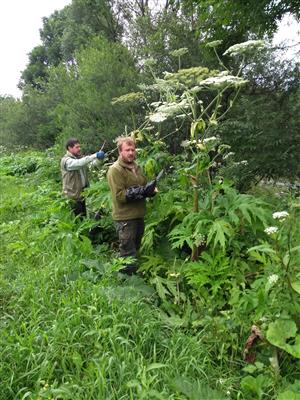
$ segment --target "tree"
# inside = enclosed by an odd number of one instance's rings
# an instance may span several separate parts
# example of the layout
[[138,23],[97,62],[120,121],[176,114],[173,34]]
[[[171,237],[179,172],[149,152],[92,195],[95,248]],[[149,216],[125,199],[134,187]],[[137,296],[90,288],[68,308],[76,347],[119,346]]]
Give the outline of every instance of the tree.
[[29,55],[29,61],[28,65],[21,75],[21,79],[18,86],[20,89],[24,89],[26,85],[28,85],[41,91],[48,79],[48,72],[49,62],[46,50],[44,46],[36,46]]
[[245,69],[244,74],[249,83],[241,98],[219,130],[224,140],[232,146],[232,150],[236,155],[236,160],[247,160],[248,165],[243,168],[241,180],[242,186],[246,185],[253,179],[285,177],[292,180],[300,176],[300,157],[299,153],[300,139],[299,129],[300,119],[300,65],[291,62],[278,59],[272,50],[261,55],[256,61]]
[[111,142],[114,138],[123,133],[125,125],[131,124],[129,115],[116,112],[111,103],[113,98],[135,89],[138,81],[138,75],[131,57],[125,46],[115,43],[111,43],[104,39],[95,38],[91,43],[89,48],[83,49],[76,53],[77,64],[73,66],[68,70],[62,69],[53,69],[49,83],[49,92],[54,94],[60,91],[61,100],[55,109],[54,115],[62,130],[60,140],[64,141],[67,136],[78,136],[87,149],[94,149],[105,139]]
[[121,30],[112,12],[112,6],[108,0],[73,0],[71,4],[60,11],[56,11],[49,17],[43,18],[43,27],[40,31],[40,35],[43,45],[35,47],[29,55],[29,63],[26,69],[22,73],[20,86],[22,89],[27,85],[40,90],[47,88],[41,84],[48,82],[49,67],[59,65],[60,62],[71,64],[75,64],[75,52],[82,48],[88,47],[91,41],[95,37],[100,36],[104,37],[113,42],[117,41],[120,35]]

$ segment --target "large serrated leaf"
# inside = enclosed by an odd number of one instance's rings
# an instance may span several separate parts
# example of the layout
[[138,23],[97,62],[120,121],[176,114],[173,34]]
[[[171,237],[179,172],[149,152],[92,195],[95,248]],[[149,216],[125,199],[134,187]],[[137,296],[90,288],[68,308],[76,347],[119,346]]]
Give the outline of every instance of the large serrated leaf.
[[[284,350],[288,353],[297,358],[300,359],[300,336],[297,332],[297,327],[295,322],[291,320],[278,320],[270,324],[267,333],[266,337],[269,342],[273,345],[278,347]],[[288,339],[294,341],[294,344],[288,343]]]
[[293,281],[295,282],[291,282],[291,286],[299,295],[300,293],[300,281]]

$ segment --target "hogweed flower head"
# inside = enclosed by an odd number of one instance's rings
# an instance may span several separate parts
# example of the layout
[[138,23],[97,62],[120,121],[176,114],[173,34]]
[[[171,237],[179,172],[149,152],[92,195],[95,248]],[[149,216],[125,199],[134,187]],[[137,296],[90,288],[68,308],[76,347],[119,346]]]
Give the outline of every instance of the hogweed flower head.
[[269,285],[273,285],[277,282],[279,278],[277,274],[273,274],[268,277],[268,281]]
[[149,119],[151,122],[155,123],[159,123],[164,121],[168,118],[167,114],[166,114],[162,112],[157,112],[153,114],[150,114]]
[[272,216],[274,219],[278,219],[280,222],[285,220],[289,215],[290,214],[286,211],[282,211],[280,212],[274,212],[272,215]]
[[228,48],[223,54],[224,55],[228,55],[232,56],[241,55],[258,50],[259,50],[265,47],[265,42],[262,40],[250,40],[245,42],[237,44],[236,44]]
[[208,143],[214,141],[218,141],[216,140],[220,139],[215,136],[213,136],[203,139],[203,143]]
[[268,234],[269,235],[271,235],[277,233],[278,229],[278,227],[272,226],[270,227],[268,227],[264,229],[264,232]]
[[212,87],[218,89],[218,88],[222,88],[226,86],[232,86],[239,87],[246,84],[248,81],[242,78],[224,73],[225,72],[221,72],[219,75],[212,77],[207,78],[200,82],[200,86]]

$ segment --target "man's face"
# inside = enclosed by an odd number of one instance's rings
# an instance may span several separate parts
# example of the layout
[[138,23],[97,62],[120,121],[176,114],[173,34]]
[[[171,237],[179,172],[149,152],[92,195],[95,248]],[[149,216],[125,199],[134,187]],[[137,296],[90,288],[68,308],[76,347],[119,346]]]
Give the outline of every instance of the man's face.
[[72,155],[76,156],[80,155],[81,147],[82,146],[78,143],[77,143],[72,147],[71,148],[69,145],[68,150]]
[[119,154],[122,160],[123,161],[127,163],[131,163],[135,160],[136,156],[136,150],[134,145],[130,143],[123,143],[122,146],[121,151],[120,149]]

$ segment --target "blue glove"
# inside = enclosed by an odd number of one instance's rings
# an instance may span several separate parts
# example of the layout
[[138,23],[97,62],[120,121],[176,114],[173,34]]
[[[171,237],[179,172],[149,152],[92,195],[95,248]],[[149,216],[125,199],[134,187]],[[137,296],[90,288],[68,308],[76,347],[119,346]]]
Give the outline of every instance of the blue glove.
[[101,150],[97,152],[96,155],[97,159],[99,159],[103,160],[105,156],[105,153]]

